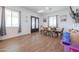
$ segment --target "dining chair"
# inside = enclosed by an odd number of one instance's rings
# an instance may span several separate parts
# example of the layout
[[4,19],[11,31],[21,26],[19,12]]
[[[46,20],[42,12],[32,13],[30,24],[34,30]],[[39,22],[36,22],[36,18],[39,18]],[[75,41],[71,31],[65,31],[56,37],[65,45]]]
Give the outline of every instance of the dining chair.
[[60,39],[62,39],[64,30],[64,29],[63,27],[60,33]]
[[46,27],[44,27],[44,29],[43,34],[46,35],[47,35],[48,28]]
[[41,26],[40,29],[40,33],[43,34],[44,29],[45,28]]

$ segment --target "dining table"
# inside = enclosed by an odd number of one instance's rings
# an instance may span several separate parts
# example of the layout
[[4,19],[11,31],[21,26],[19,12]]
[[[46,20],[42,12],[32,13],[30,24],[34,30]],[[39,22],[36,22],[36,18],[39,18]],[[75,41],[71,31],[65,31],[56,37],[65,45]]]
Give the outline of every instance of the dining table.
[[[52,36],[57,37],[60,33],[61,35],[62,30],[58,29],[51,29],[49,30],[48,28],[47,32],[51,34],[49,35]],[[55,34],[56,34],[56,35],[55,36]]]

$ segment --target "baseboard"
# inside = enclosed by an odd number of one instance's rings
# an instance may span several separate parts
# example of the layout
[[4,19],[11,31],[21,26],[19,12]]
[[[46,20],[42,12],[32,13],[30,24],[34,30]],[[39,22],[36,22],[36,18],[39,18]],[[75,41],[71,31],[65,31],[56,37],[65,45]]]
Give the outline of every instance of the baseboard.
[[26,34],[23,34],[11,36],[7,37],[8,36],[2,36],[0,39],[0,40],[4,40],[11,39],[23,36],[32,34],[30,33]]

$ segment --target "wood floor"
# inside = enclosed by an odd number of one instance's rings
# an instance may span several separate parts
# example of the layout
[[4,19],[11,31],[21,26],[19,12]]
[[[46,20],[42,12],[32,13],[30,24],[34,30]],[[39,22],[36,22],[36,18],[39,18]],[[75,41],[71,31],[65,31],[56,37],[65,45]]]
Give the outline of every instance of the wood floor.
[[63,47],[60,43],[60,39],[58,38],[52,38],[48,36],[41,35],[40,33],[32,33],[34,34],[26,35],[22,36],[10,39],[4,40],[5,41],[0,41],[0,51],[3,52],[63,52],[64,51]]

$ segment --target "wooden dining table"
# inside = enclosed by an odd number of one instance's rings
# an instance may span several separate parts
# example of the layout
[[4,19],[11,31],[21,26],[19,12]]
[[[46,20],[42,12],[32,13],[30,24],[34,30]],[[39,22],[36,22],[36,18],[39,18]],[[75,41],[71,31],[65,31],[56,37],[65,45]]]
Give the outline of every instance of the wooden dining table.
[[55,36],[56,38],[59,34],[61,34],[62,31],[57,29],[53,30],[47,30],[48,33],[51,33],[51,36],[56,34],[57,36]]

